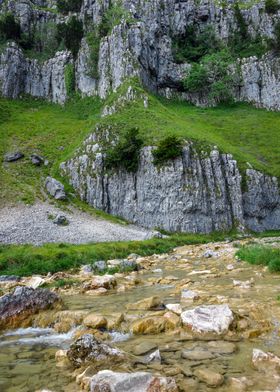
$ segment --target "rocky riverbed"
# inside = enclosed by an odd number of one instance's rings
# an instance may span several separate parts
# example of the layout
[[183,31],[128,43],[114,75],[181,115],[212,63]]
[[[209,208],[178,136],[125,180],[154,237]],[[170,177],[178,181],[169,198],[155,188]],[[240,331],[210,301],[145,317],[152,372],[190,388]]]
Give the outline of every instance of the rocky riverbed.
[[[126,260],[111,260],[105,264],[114,268],[128,265],[136,271],[99,275],[89,266],[77,271],[63,272],[41,277],[0,279],[0,287],[4,295],[1,299],[0,316],[2,331],[0,337],[0,390],[4,392],[27,391],[51,391],[55,392],[102,391],[172,392],[179,391],[279,391],[280,387],[280,327],[279,276],[260,266],[251,266],[236,259],[235,254],[238,246],[253,239],[245,239],[240,241],[181,247],[168,254],[143,257],[132,255]],[[20,289],[24,293],[28,289],[36,299],[39,292],[41,300],[38,308],[38,301],[19,304],[17,295]],[[279,247],[279,237],[254,241],[271,243]],[[54,283],[63,279],[66,286],[53,288]],[[3,330],[3,319],[10,326],[12,330]],[[104,262],[97,267],[102,270]]]

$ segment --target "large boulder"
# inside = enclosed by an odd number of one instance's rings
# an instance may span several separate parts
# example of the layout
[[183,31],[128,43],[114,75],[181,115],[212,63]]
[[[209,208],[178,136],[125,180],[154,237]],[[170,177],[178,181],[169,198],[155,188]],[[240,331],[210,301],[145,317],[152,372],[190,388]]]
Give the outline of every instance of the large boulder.
[[47,192],[53,197],[57,200],[64,200],[66,199],[66,195],[64,187],[64,185],[55,179],[51,177],[47,177],[46,180],[45,184]]
[[225,334],[228,330],[230,326],[234,319],[234,315],[229,306],[225,304],[226,305],[218,305],[200,306],[190,310],[185,311],[181,315],[183,325],[191,329],[195,333],[213,333],[219,335]]
[[26,287],[17,287],[13,292],[0,297],[0,329],[9,328],[15,328],[19,326],[27,326],[30,322],[31,316],[41,310],[52,308],[60,303],[60,299],[58,295],[46,289]]
[[175,380],[171,378],[167,378],[153,375],[149,373],[145,372],[127,373],[119,373],[108,370],[103,370],[98,373],[91,379],[90,390],[92,392],[153,392],[176,392],[178,391]]
[[114,348],[107,344],[100,341],[90,334],[85,334],[76,340],[70,347],[67,352],[67,356],[71,363],[75,367],[79,367],[89,363],[96,364],[103,364],[107,362],[111,364],[122,360],[126,357],[123,352],[116,348]]

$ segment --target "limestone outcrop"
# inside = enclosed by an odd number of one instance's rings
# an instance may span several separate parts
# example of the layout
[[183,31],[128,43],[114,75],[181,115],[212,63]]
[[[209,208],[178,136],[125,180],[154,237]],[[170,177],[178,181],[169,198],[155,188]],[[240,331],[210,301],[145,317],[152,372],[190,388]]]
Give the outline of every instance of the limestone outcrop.
[[123,169],[107,171],[105,167],[105,151],[101,148],[97,135],[92,133],[86,140],[73,158],[61,165],[62,173],[67,176],[80,198],[94,207],[149,228],[158,227],[169,231],[198,232],[210,232],[216,230],[228,230],[234,227],[246,227],[255,231],[260,231],[272,229],[279,229],[280,215],[280,206],[279,187],[277,178],[266,175],[248,167],[247,172],[241,172],[236,161],[230,154],[222,154],[215,148],[208,154],[198,153],[193,143],[186,143],[182,151],[182,155],[176,159],[168,162],[162,167],[155,166],[153,162],[152,147],[145,147],[141,150],[139,166],[136,173],[130,173]]

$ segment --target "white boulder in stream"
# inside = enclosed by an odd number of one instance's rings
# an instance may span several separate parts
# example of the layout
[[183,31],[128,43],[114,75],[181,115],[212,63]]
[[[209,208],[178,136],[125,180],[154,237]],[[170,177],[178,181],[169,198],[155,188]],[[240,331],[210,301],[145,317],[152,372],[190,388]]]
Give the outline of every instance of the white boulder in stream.
[[153,375],[149,373],[145,372],[127,373],[121,373],[115,372],[108,370],[104,370],[99,372],[91,379],[90,390],[92,392],[100,392],[104,391],[109,392],[177,392],[178,390],[175,380],[171,378],[167,378]]
[[227,332],[230,326],[234,319],[233,313],[227,304],[223,305],[216,305],[200,306],[190,310],[185,311],[181,314],[181,318],[184,325],[190,328],[193,332],[202,333],[213,333],[221,335]]

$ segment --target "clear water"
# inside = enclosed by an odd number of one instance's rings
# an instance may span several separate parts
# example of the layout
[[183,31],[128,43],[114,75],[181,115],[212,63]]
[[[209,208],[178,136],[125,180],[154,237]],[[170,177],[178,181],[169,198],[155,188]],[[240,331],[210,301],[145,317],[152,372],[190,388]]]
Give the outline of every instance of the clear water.
[[[211,302],[211,298],[219,295],[228,297],[231,309],[247,309],[249,305],[263,306],[265,310],[265,318],[269,319],[273,325],[272,331],[254,339],[237,342],[238,350],[234,354],[221,356],[211,361],[205,361],[204,365],[213,367],[228,377],[232,376],[237,377],[246,376],[254,381],[254,385],[247,390],[273,390],[275,386],[275,378],[270,382],[251,367],[252,348],[259,348],[265,351],[271,351],[280,356],[280,339],[279,335],[280,321],[280,303],[275,300],[280,291],[279,277],[265,272],[263,278],[256,274],[261,272],[261,268],[240,264],[241,271],[226,273],[226,265],[229,261],[204,260],[194,259],[189,263],[177,262],[172,264],[164,263],[159,264],[154,268],[162,268],[164,276],[172,275],[182,279],[187,278],[189,272],[193,270],[211,269],[219,275],[208,277],[201,275],[195,275],[190,278],[197,283],[192,285],[191,289],[201,291],[207,295],[208,299],[202,298],[201,303]],[[71,341],[74,331],[64,334],[58,334],[52,329],[29,328],[10,331],[0,335],[0,392],[32,392],[45,388],[58,392],[75,392],[79,390],[70,371],[63,369],[57,368],[55,361],[55,352],[60,348],[67,348]],[[153,295],[159,295],[166,303],[179,302],[180,296],[173,284],[163,285],[144,285],[137,286],[126,292],[122,293],[113,292],[105,296],[96,297],[83,295],[64,296],[64,300],[69,310],[88,310],[105,315],[120,312],[125,312],[125,305]],[[121,332],[117,331],[110,335],[115,345],[131,353],[135,345],[150,339],[162,349],[164,359],[180,365],[192,365],[178,355],[179,350],[191,348],[194,342],[178,342],[175,336],[164,334],[153,336],[133,336],[127,331]],[[255,279],[255,286],[248,290],[233,289],[232,279],[246,280],[252,277]],[[149,278],[157,276],[149,271],[140,276],[145,283]],[[177,351],[164,352],[164,348],[166,344],[177,346]],[[209,391],[205,384],[200,384],[198,391]],[[227,391],[227,387],[223,386],[216,390]],[[200,345],[204,347],[207,343],[201,341]]]

